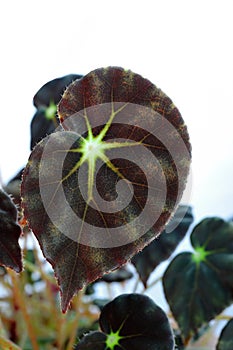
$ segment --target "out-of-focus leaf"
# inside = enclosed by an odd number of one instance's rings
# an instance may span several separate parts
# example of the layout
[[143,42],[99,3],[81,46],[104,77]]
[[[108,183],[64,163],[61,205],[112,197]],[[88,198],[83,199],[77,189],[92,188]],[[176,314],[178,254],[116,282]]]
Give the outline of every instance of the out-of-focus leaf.
[[183,238],[184,238],[189,228],[193,221],[192,208],[184,205],[180,205],[170,223],[170,225],[175,225],[176,227],[172,232],[168,233],[164,230],[161,235],[146,247],[141,252],[134,256],[131,261],[136,268],[140,278],[146,288],[147,284],[147,281],[152,271],[163,261],[169,258]]
[[198,329],[224,310],[232,301],[233,277],[233,224],[225,221],[219,218],[207,218],[200,222],[193,230],[191,237],[191,242],[194,248],[194,253],[185,252],[178,255],[174,258],[168,267],[163,277],[163,283],[165,295],[174,316],[181,330],[183,337],[186,342],[194,335],[198,333]]
[[216,350],[232,350],[233,348],[233,319],[231,319],[222,330],[222,331],[219,338]]
[[109,299],[103,299],[97,298],[93,300],[93,304],[97,306],[98,306],[98,307],[101,311],[105,305],[109,302]]
[[42,107],[48,107],[52,100],[56,105],[59,102],[67,86],[72,82],[77,79],[81,79],[82,75],[76,74],[70,74],[65,76],[54,79],[50,81],[45,84],[38,90],[33,99],[33,102],[36,108],[38,109]]
[[98,331],[94,331],[85,335],[76,346],[75,349],[76,350],[105,350],[106,348],[106,335],[103,333]]
[[25,169],[21,169],[7,184],[8,185],[4,186],[4,191],[11,195],[14,198],[12,198],[15,204],[20,204],[20,199],[21,201],[20,194],[20,189],[22,177],[23,171]]
[[[126,263],[132,256],[155,238],[161,232],[180,198],[185,185],[190,163],[190,147],[188,133],[178,110],[166,95],[149,81],[136,74],[121,68],[110,67],[93,71],[86,76],[72,83],[66,90],[58,108],[60,120],[65,131],[54,133],[41,141],[33,150],[23,176],[22,193],[24,213],[29,225],[39,242],[46,259],[52,264],[60,286],[62,297],[62,310],[66,310],[73,295],[85,285],[103,276],[103,274],[117,268]],[[112,139],[126,140],[118,144],[119,148],[124,148],[133,141],[151,154],[146,165],[150,175],[146,174],[135,162],[129,161],[120,155],[109,161],[102,152],[100,159],[87,149],[82,147],[84,140],[92,147],[92,140],[104,134],[104,140],[98,141],[108,149]],[[130,203],[121,210],[114,212],[101,211],[92,197],[95,175],[97,189],[101,198],[110,204],[117,198],[116,186],[119,181],[132,184],[133,194]],[[171,126],[171,133],[164,133],[170,147],[168,151],[158,137],[137,126],[141,119],[152,121],[151,129],[155,128],[152,112],[162,113],[163,121],[168,120]],[[151,194],[147,214],[147,219],[158,213],[157,219],[145,235],[136,236],[134,231],[143,229],[141,222],[132,229],[128,229],[129,224],[139,216],[147,202],[147,197],[149,189]],[[123,109],[131,102],[138,106],[148,107],[144,115],[126,114],[131,123],[120,127],[118,123],[111,121],[112,116],[119,115],[119,103]],[[177,147],[178,161],[181,170],[179,175],[169,150]],[[70,116],[82,110],[86,112],[74,124],[68,125]],[[82,224],[78,228],[67,213],[68,208],[72,208],[75,218],[79,218]],[[127,227],[127,234],[120,232],[113,236],[107,231],[123,226]],[[98,235],[90,235],[89,230],[99,228],[105,231],[101,241]],[[88,107],[103,108],[103,104],[107,108],[96,114],[91,113],[86,115]],[[161,183],[165,183],[166,184],[165,199],[161,209]],[[107,238],[111,241],[116,238],[118,245],[104,245]],[[56,216],[59,225],[53,223],[47,211]],[[182,144],[188,149],[184,157],[179,151]],[[45,152],[48,141],[53,147],[53,151]],[[97,116],[100,127],[91,127]],[[88,129],[88,136],[84,133],[82,127],[86,122]],[[99,161],[102,165],[96,175],[95,168]],[[60,162],[66,154],[60,175]],[[84,176],[84,182],[80,184],[80,171]],[[42,191],[46,197],[46,206],[41,197]],[[83,243],[79,243],[86,234],[89,238]],[[155,179],[152,186],[148,187],[148,180]],[[151,164],[153,157],[156,158],[156,166]],[[131,238],[130,243],[125,243],[126,236]],[[62,232],[59,228],[60,224],[65,228]],[[61,192],[65,194],[65,199],[60,197]],[[58,172],[61,179],[57,181]]]
[[103,276],[99,281],[103,281],[108,283],[117,282],[123,282],[127,280],[132,278],[133,277],[133,273],[126,269],[126,267],[122,267],[118,269],[117,270],[104,275]]
[[17,210],[13,202],[9,196],[4,192],[0,189],[0,264],[10,268],[19,273],[22,269],[22,261],[21,250],[18,241],[21,233],[21,229],[17,222]]
[[39,109],[34,115],[31,124],[30,129],[31,127],[31,142],[30,146],[31,150],[35,147],[35,145],[47,135],[51,134],[55,130],[58,125],[58,121],[57,119],[56,112],[55,111],[54,118],[48,120],[45,116],[45,110],[43,109]]
[[95,293],[95,289],[94,286],[95,282],[91,283],[86,286],[85,292],[85,295],[91,295]]
[[34,115],[30,125],[31,131],[31,144],[30,146],[32,150],[37,143],[47,135],[51,134],[55,130],[59,123],[57,115],[57,105],[61,98],[67,86],[73,81],[82,77],[81,75],[74,74],[70,74],[50,81],[43,85],[35,95],[33,99],[34,105],[38,109]]

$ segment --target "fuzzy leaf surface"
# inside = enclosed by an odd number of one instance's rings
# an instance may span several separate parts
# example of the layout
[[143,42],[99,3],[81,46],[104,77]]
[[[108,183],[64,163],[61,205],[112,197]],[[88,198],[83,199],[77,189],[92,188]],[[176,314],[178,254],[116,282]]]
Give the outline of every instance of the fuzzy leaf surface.
[[[134,73],[117,67],[111,67],[96,70],[81,79],[75,81],[67,88],[57,110],[62,125],[58,131],[48,136],[36,145],[31,154],[23,175],[22,192],[22,204],[25,216],[33,232],[37,238],[44,255],[54,268],[62,295],[62,310],[66,310],[73,295],[85,285],[94,281],[104,274],[123,265],[136,253],[142,249],[160,234],[180,199],[185,186],[190,164],[190,146],[188,134],[181,115],[170,99],[159,89],[149,81]],[[160,136],[164,133],[159,128],[159,137],[139,126],[142,121],[148,122],[150,131],[156,129],[154,124],[161,116],[164,128],[165,120],[171,127],[171,133],[165,133],[166,140],[161,141]],[[144,210],[148,202],[146,219],[157,217],[149,229],[144,232],[145,225],[140,220],[136,226],[130,226]],[[104,201],[105,209],[101,210],[99,203],[94,198],[94,181],[99,195]],[[151,155],[146,160],[136,152],[140,147]],[[133,160],[127,158],[129,154],[143,162],[146,172]],[[131,195],[130,201],[119,209],[116,203],[124,204],[125,192]],[[123,197],[119,197],[117,187],[119,183],[124,184]],[[175,149],[177,157],[176,164],[170,151]],[[180,151],[183,143],[187,151],[184,157]],[[76,218],[81,219],[81,227],[76,224]],[[46,152],[48,145],[52,144],[52,150]],[[166,191],[160,191],[165,183]],[[181,173],[177,174],[177,163]],[[119,233],[114,235],[110,234],[115,230]],[[131,111],[135,106],[140,109]],[[156,119],[152,118],[156,111]],[[46,200],[42,199],[42,192]],[[57,180],[58,173],[61,178]],[[104,234],[99,235],[98,230]],[[116,139],[121,141],[111,142]],[[153,159],[157,162],[154,166]]]

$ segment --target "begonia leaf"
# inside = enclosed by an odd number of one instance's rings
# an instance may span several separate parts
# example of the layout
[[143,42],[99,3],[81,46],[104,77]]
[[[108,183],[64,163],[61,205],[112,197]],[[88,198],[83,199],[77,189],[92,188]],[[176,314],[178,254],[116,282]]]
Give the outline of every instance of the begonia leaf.
[[62,296],[62,310],[66,310],[73,295],[85,285],[99,278],[104,274],[123,265],[136,253],[141,250],[162,232],[167,221],[178,204],[186,183],[190,162],[190,145],[187,130],[179,111],[165,94],[148,80],[130,71],[115,67],[96,69],[84,77],[73,82],[66,90],[58,107],[58,113],[61,124],[59,128],[36,145],[31,154],[23,175],[22,192],[22,206],[30,227],[37,238],[45,257],[52,265],[58,280]]
[[9,267],[19,273],[22,269],[22,262],[21,249],[18,242],[21,233],[21,229],[17,222],[17,209],[12,200],[4,191],[0,190],[0,264],[4,266]]
[[232,350],[233,348],[233,319],[231,319],[224,327],[221,332],[216,349],[217,350]]
[[136,268],[141,280],[146,288],[147,284],[147,281],[150,275],[153,271],[160,263],[169,258],[183,238],[187,232],[193,220],[192,210],[191,207],[183,206],[179,206],[170,224],[172,225],[176,224],[177,225],[172,232],[168,232],[167,233],[165,229],[158,238],[157,238],[140,252],[136,255],[135,255],[131,261]]
[[76,347],[76,350],[86,349],[95,350],[167,350],[174,350],[174,336],[167,317],[164,311],[159,306],[155,304],[153,300],[147,296],[138,294],[122,294],[104,306],[101,312],[99,321],[101,332],[92,332],[83,337]]
[[165,295],[174,316],[179,326],[185,342],[187,342],[192,336],[197,335],[200,328],[214,318],[232,303],[233,279],[233,224],[216,217],[203,219],[197,226],[195,226],[191,235],[191,242],[194,249],[194,253],[188,252],[184,252],[176,256],[169,265],[163,277],[163,283]]

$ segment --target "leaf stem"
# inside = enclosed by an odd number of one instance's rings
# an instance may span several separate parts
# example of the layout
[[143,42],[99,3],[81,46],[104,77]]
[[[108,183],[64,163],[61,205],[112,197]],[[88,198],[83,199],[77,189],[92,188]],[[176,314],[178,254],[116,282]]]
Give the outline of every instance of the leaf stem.
[[75,304],[75,310],[76,314],[75,317],[72,322],[72,326],[69,333],[69,342],[67,346],[66,350],[72,350],[74,346],[77,333],[77,331],[80,315],[79,309],[82,302],[82,298],[84,293],[83,289],[82,291],[79,291],[79,292],[76,296],[73,301],[73,304]]
[[7,339],[2,336],[0,336],[0,349],[3,348],[1,349],[8,350],[23,350],[11,341]]
[[29,338],[30,338],[33,350],[39,350],[39,349],[34,328],[27,310],[27,306],[23,296],[21,293],[20,283],[19,285],[18,277],[15,272],[14,272],[8,268],[7,271],[11,278],[13,286],[13,291],[15,299],[22,313],[27,329]]
[[[55,303],[55,299],[51,287],[56,285],[54,278],[46,273],[43,268],[43,265],[40,258],[39,258],[37,249],[34,240],[34,253],[36,264],[35,268],[36,267],[41,275],[41,278],[45,281],[46,287],[45,286],[46,299],[49,301],[51,313],[53,314],[56,320],[55,324],[57,335],[57,350],[62,350],[63,346],[63,325],[65,320],[63,316],[58,310]],[[30,267],[33,267],[33,263],[32,266]]]
[[143,294],[149,289],[156,285],[156,284],[162,280],[162,276],[159,276],[159,277],[155,279],[152,283],[145,288],[144,289],[141,293]]
[[222,314],[221,316],[221,314],[215,317],[215,321],[219,321],[226,320],[228,321],[232,319],[232,316],[228,315],[226,315]]
[[139,275],[136,280],[135,284],[133,288],[132,293],[136,293],[136,291],[138,287],[140,280]]

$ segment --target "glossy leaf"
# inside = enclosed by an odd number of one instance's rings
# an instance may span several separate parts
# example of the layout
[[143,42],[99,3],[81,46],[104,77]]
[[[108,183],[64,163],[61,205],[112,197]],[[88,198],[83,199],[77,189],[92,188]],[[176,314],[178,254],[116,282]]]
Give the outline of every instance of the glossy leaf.
[[86,349],[93,350],[159,350],[174,350],[174,337],[168,321],[168,319],[164,311],[154,303],[154,301],[147,296],[138,294],[124,294],[119,296],[109,303],[104,306],[101,312],[99,321],[101,332],[92,332],[84,336],[78,344],[76,350]]
[[[22,192],[24,214],[39,242],[44,255],[54,268],[62,294],[62,310],[66,310],[73,295],[85,285],[99,278],[104,274],[123,265],[138,251],[148,244],[161,232],[180,198],[185,185],[190,163],[190,146],[187,131],[179,112],[170,99],[160,90],[150,82],[137,74],[118,68],[110,68],[94,70],[86,76],[72,83],[65,92],[58,108],[59,117],[62,124],[60,129],[37,144],[33,150],[23,175]],[[110,212],[99,209],[99,203],[93,200],[95,175],[97,191],[102,199],[107,203],[106,208],[112,205],[113,210],[118,194],[116,188],[118,182],[125,183],[126,188],[123,192],[122,202],[126,189],[132,197],[128,204],[121,209]],[[151,131],[156,128],[156,122],[162,118],[162,129],[169,119],[170,131],[165,133],[163,142],[158,138],[163,136],[163,132],[159,128],[159,137],[138,126],[143,121],[149,121]],[[145,219],[156,218],[150,227],[144,233],[144,222],[130,226],[140,215],[147,203],[147,196],[150,199]],[[148,174],[143,171],[136,163],[121,156],[126,147],[125,155],[130,154],[143,161]],[[135,147],[144,148],[151,155],[146,160],[138,155],[132,146],[132,141]],[[112,122],[115,115],[120,116],[123,109],[123,123]],[[112,160],[108,158],[112,148],[120,150]],[[140,114],[132,113],[127,108],[139,107]],[[112,139],[125,140],[117,143],[110,143]],[[111,229],[118,230],[117,234],[113,235],[109,233]],[[186,153],[182,154],[182,145],[185,145]],[[81,219],[81,227],[76,222],[77,218]],[[47,147],[52,144],[52,150],[47,151]],[[152,117],[156,111],[156,120]],[[82,131],[87,125],[87,132]],[[177,166],[181,169],[178,175]],[[97,235],[100,230],[103,236]],[[152,161],[156,157],[156,165]],[[175,148],[176,154],[171,154]],[[71,115],[76,118],[70,120]],[[168,150],[165,143],[169,143]],[[97,165],[101,165],[97,172]],[[57,180],[58,174],[62,177]],[[165,191],[160,189],[166,186]],[[132,184],[133,190],[128,186]],[[42,193],[46,200],[42,199]],[[98,122],[96,127],[96,117]]]
[[20,205],[21,198],[20,197],[20,189],[22,177],[23,171],[23,169],[21,169],[12,179],[11,178],[5,187],[4,185],[4,191],[11,195],[13,200],[15,204]]
[[17,210],[13,202],[9,196],[4,192],[0,189],[0,264],[10,268],[19,273],[22,269],[22,261],[21,250],[18,241],[21,233],[21,229],[17,222]]
[[30,125],[31,133],[31,141],[30,145],[31,151],[35,146],[35,145],[47,135],[51,134],[55,130],[59,123],[57,119],[56,112],[54,112],[54,117],[50,119],[47,119],[45,115],[45,109],[39,109],[34,115]]
[[120,349],[129,350],[154,350],[172,350],[174,347],[174,338],[165,312],[158,306],[148,296],[137,294],[123,294],[114,299],[114,300],[103,307],[99,321],[101,329],[107,336],[106,344],[115,344],[115,346],[110,346],[106,349],[122,350]]
[[32,150],[36,144],[47,135],[51,134],[57,127],[59,122],[57,116],[57,105],[61,98],[63,93],[68,85],[73,81],[82,77],[81,75],[74,74],[70,74],[50,81],[41,87],[35,95],[33,99],[34,104],[37,110],[32,119],[30,128],[31,130],[31,144],[30,146]]
[[34,106],[38,109],[42,107],[48,107],[52,100],[57,105],[60,100],[62,96],[62,95],[69,84],[77,79],[81,79],[82,75],[76,74],[71,74],[64,76],[54,79],[50,81],[45,84],[38,90],[33,99]]
[[233,319],[231,319],[222,330],[222,331],[220,335],[216,349],[217,350],[232,350],[233,348]]
[[233,224],[225,221],[219,218],[207,218],[200,222],[193,230],[191,237],[191,242],[194,248],[194,253],[185,252],[180,254],[175,257],[168,267],[163,277],[163,283],[165,295],[174,316],[180,327],[183,337],[186,342],[194,335],[197,334],[199,328],[211,320],[220,313],[232,302],[232,291],[233,285],[232,281],[233,271]]
[[134,256],[131,261],[136,268],[140,278],[146,288],[148,279],[150,275],[159,264],[165,260],[167,260],[174,251],[178,245],[185,236],[189,228],[193,221],[192,208],[185,206],[179,206],[170,223],[171,226],[175,225],[175,229],[171,232],[167,233],[165,229],[159,237],[142,250],[143,251]]

